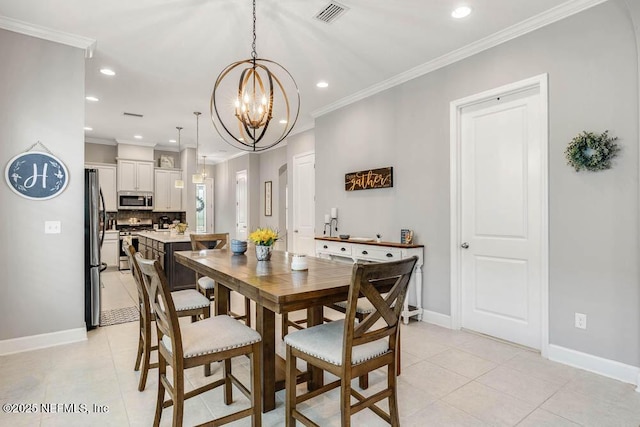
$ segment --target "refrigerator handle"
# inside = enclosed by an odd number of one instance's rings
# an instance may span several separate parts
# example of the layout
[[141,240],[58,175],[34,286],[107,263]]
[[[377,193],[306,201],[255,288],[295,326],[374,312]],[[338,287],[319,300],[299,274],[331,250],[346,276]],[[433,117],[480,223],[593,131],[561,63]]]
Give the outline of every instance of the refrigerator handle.
[[106,207],[105,202],[102,191],[100,188],[99,192],[102,203],[103,210],[101,211],[102,213],[102,225],[103,223],[102,231],[100,239],[100,248],[102,248],[107,226],[106,215]]

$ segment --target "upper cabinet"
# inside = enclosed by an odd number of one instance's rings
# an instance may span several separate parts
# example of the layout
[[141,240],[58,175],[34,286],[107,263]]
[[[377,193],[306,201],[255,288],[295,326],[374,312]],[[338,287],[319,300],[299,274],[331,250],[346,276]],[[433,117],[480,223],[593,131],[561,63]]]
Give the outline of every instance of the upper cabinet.
[[97,169],[99,172],[99,183],[103,194],[105,206],[105,210],[114,212],[117,211],[116,171],[116,165],[93,163],[84,164],[86,169]]
[[154,210],[158,212],[174,212],[182,210],[182,189],[178,188],[175,188],[175,181],[181,178],[182,174],[180,170],[156,169],[155,172]]
[[118,160],[117,164],[118,166],[118,176],[117,185],[118,191],[137,191],[154,192],[154,166],[153,162],[146,161],[124,160]]

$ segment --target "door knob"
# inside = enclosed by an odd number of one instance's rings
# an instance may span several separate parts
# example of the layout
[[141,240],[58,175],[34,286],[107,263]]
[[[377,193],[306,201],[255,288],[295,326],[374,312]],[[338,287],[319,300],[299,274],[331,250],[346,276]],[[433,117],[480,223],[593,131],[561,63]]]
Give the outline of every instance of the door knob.
[[294,233],[298,233],[299,231],[298,230],[294,230]]
[[469,244],[466,242],[465,242],[461,244],[461,248],[466,249],[467,249],[469,248]]

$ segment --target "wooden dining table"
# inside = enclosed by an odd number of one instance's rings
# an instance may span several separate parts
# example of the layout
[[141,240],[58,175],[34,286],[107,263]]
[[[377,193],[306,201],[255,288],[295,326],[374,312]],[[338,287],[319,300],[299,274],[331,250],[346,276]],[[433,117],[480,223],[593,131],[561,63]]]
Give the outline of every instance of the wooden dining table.
[[[308,327],[322,323],[323,305],[347,300],[353,265],[314,257],[307,257],[308,271],[295,271],[291,269],[292,254],[281,251],[272,251],[271,261],[258,261],[250,249],[246,255],[235,255],[228,249],[192,251],[182,251],[174,253],[176,261],[202,275],[212,278],[216,283],[214,304],[215,314],[227,314],[230,291],[235,291],[253,300],[256,305],[256,330],[262,335],[262,371],[261,376],[264,413],[275,409],[275,393],[285,387],[285,364],[283,359],[276,354],[275,315],[303,309],[307,310]],[[316,368],[310,368],[308,372],[300,374],[299,381],[307,381],[308,389],[314,389],[323,385],[323,372]]]

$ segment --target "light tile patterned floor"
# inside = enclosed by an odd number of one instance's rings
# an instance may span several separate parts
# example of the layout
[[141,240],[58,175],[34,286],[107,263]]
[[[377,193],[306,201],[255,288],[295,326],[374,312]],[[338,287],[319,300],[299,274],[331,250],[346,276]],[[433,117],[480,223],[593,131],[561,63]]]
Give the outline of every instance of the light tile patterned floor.
[[[402,330],[402,374],[399,379],[401,426],[611,426],[640,426],[640,393],[635,392],[633,386],[543,359],[536,353],[463,331],[453,331],[424,323],[412,322]],[[133,371],[137,341],[137,323],[127,323],[97,329],[89,332],[89,341],[8,356],[0,357],[0,403],[33,403],[86,404],[91,411],[93,404],[109,407],[109,413],[73,414],[52,413],[20,414],[0,413],[0,426],[152,426],[157,382],[156,371],[151,371],[146,391],[137,392],[138,373]],[[234,393],[237,400],[230,408],[224,405],[220,391],[212,391],[193,399],[186,405],[184,426],[194,425],[229,412],[247,403],[240,393]],[[130,275],[107,271],[103,296],[111,309],[129,305],[136,294]],[[323,426],[338,426],[340,412],[337,390],[303,404],[306,414]],[[277,409],[263,415],[263,426],[284,426],[284,393],[279,391]],[[353,426],[384,426],[384,422],[366,410],[353,417]],[[207,383],[199,368],[187,371],[188,387]],[[248,373],[246,357],[234,360],[236,371],[246,378]],[[376,372],[370,378],[372,392],[382,386],[383,374]],[[162,426],[170,426],[171,408],[163,413]],[[230,424],[234,426],[250,425],[248,420]],[[284,345],[279,345],[277,351],[284,355]]]

